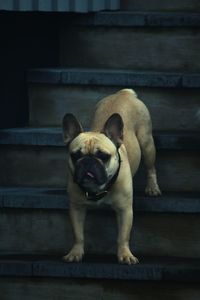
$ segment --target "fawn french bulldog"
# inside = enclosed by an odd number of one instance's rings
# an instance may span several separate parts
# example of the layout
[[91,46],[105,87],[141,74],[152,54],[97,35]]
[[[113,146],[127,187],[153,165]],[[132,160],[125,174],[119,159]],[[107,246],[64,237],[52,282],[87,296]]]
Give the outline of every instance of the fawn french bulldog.
[[99,205],[101,202],[110,204],[116,212],[118,223],[118,250],[117,254],[119,262],[130,264],[134,264],[138,262],[137,258],[133,255],[129,247],[130,232],[132,227],[133,213],[132,205],[133,195],[133,178],[140,164],[141,154],[143,155],[145,165],[147,169],[147,184],[145,192],[149,195],[156,196],[161,194],[157,181],[155,165],[155,159],[156,153],[152,133],[152,127],[149,113],[143,102],[138,99],[134,91],[130,89],[124,89],[101,100],[97,105],[92,124],[91,131],[84,132],[81,125],[72,114],[66,114],[63,119],[63,125],[64,141],[68,148],[68,162],[69,166],[68,186],[68,190],[70,201],[70,213],[75,239],[75,243],[71,250],[63,259],[68,262],[80,261],[84,254],[84,223],[87,205]]

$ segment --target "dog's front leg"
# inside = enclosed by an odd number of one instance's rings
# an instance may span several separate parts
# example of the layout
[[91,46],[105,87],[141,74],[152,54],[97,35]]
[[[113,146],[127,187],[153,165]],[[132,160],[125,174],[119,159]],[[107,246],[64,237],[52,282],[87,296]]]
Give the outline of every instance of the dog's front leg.
[[130,235],[132,226],[133,216],[132,205],[127,206],[129,207],[118,208],[114,210],[116,210],[118,225],[118,258],[119,262],[124,263],[130,264],[134,264],[138,263],[138,259],[131,253],[129,246]]
[[67,255],[63,257],[64,261],[69,262],[77,261],[75,262],[77,262],[81,260],[84,254],[84,224],[86,212],[86,209],[84,205],[78,205],[71,203],[70,206],[70,216],[72,224],[74,234],[75,242],[71,250]]

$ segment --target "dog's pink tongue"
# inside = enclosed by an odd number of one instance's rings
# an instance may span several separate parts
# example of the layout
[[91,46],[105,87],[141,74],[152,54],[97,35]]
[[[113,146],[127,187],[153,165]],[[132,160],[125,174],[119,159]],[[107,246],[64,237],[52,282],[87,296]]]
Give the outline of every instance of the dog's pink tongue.
[[91,172],[87,172],[86,175],[92,178],[94,178],[94,176]]

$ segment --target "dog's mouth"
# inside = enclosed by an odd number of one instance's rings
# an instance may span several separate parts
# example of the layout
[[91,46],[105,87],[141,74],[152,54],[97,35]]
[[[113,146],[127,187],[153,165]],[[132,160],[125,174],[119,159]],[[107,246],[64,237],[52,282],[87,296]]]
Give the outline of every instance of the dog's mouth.
[[95,179],[95,175],[88,171],[86,174],[86,176],[90,178]]

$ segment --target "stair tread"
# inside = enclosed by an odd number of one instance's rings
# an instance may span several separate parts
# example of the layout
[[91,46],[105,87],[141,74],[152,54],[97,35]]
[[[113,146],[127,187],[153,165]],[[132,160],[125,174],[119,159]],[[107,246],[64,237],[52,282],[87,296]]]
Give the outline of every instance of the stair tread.
[[[25,128],[20,128],[0,129],[0,145],[17,145],[40,146],[64,146],[63,140],[62,129],[55,127],[37,128],[23,127]],[[200,136],[199,131],[188,131],[190,132],[184,131],[185,132],[179,131],[155,131],[153,133],[155,141],[156,147],[159,150],[178,150],[182,149],[189,150],[200,150]]]
[[30,83],[37,83],[60,84],[67,84],[90,85],[118,86],[122,87],[139,86],[147,87],[184,88],[200,88],[200,73],[187,73],[163,72],[141,71],[133,71],[120,69],[98,69],[76,68],[44,68],[42,69],[32,69],[28,71],[27,76],[27,81]]
[[84,278],[105,279],[143,280],[164,281],[181,281],[200,282],[200,259],[188,258],[143,257],[139,258],[140,262],[141,263],[133,266],[118,264],[116,258],[113,256],[86,256],[82,263],[64,263],[61,258],[61,255],[45,256],[21,255],[0,255],[0,276],[38,277]]
[[[0,187],[0,208],[15,208],[46,209],[68,209],[68,198],[67,194],[66,189],[47,188],[19,187]],[[148,197],[141,193],[134,193],[134,210],[140,212],[150,212],[173,213],[200,213],[200,193],[171,193],[167,192],[169,193],[165,193],[160,197]],[[97,209],[108,209],[108,206],[101,206]]]
[[61,19],[64,24],[87,26],[106,26],[111,27],[115,26],[126,27],[161,27],[194,27],[192,26],[199,27],[200,25],[200,13],[188,12],[153,12],[131,11],[119,11],[115,12],[101,12],[91,15],[80,15],[72,16],[64,19]]

